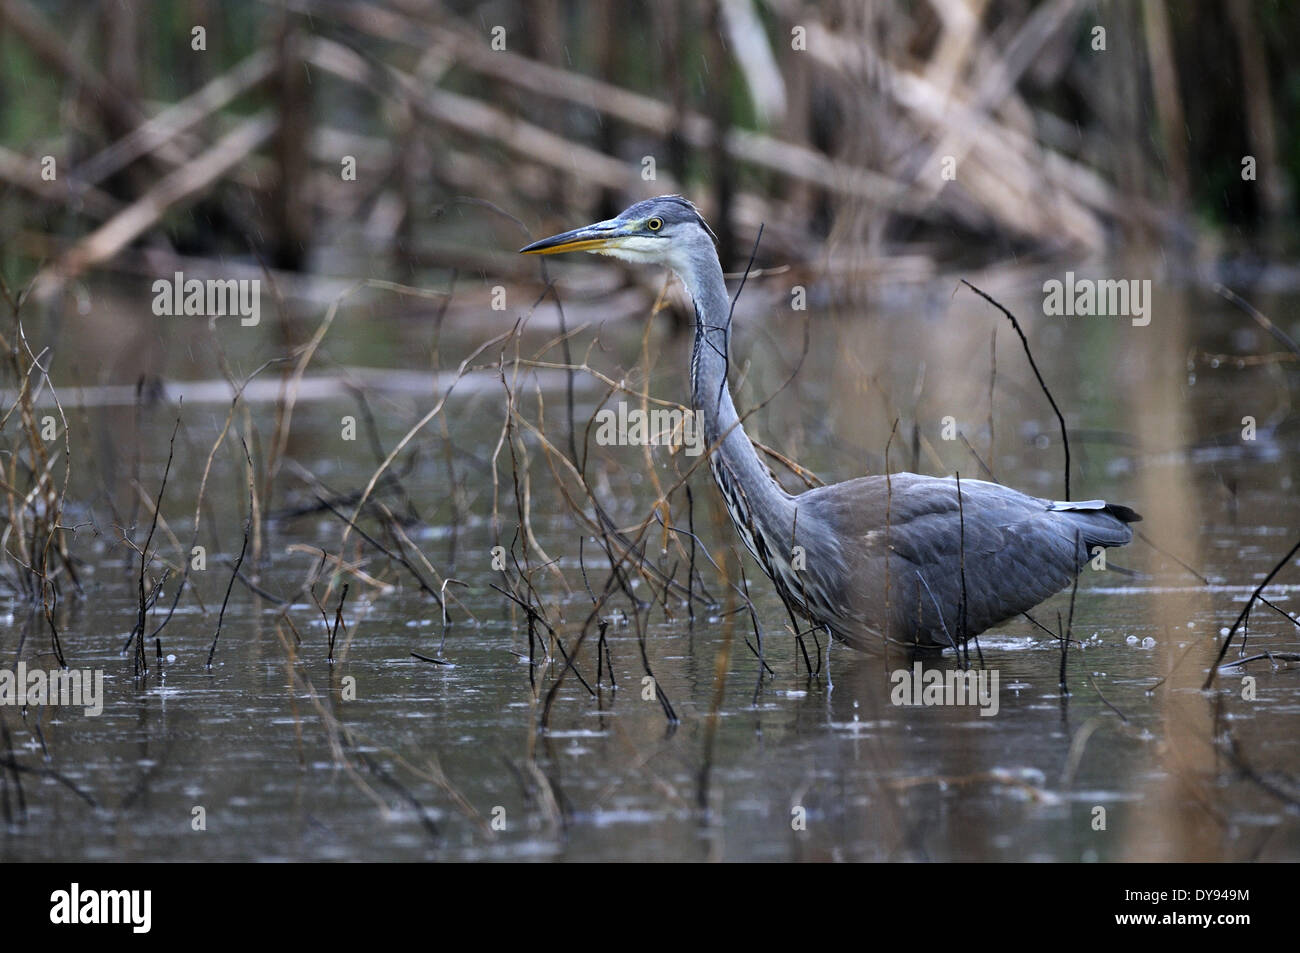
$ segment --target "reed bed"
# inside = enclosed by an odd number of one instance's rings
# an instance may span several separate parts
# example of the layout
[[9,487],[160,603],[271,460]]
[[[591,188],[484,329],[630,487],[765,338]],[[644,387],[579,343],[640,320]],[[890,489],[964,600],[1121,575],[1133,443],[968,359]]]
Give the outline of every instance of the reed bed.
[[[202,637],[206,668],[241,664],[253,640],[277,647],[302,764],[310,735],[380,813],[411,809],[433,845],[445,844],[451,817],[490,841],[496,829],[433,755],[418,765],[347,720],[344,679],[376,613],[413,592],[438,620],[437,632],[413,636],[409,654],[423,674],[449,667],[488,620],[508,624],[531,699],[526,736],[507,768],[548,835],[561,839],[574,813],[549,745],[554,726],[574,713],[652,700],[664,739],[692,731],[694,792],[662,783],[665,800],[714,821],[717,733],[741,671],[753,707],[775,680],[829,681],[828,635],[755,606],[753,578],[698,458],[670,445],[609,452],[595,438],[599,412],[616,403],[690,416],[678,382],[659,368],[655,328],[683,328],[689,307],[659,281],[610,269],[575,270],[559,280],[510,254],[542,221],[569,225],[613,212],[632,198],[679,190],[695,195],[718,230],[722,256],[761,310],[799,286],[823,308],[924,288],[957,269],[967,287],[1009,320],[1059,427],[1065,499],[1071,497],[1070,427],[1033,358],[1029,333],[993,293],[1037,266],[1098,259],[1139,244],[1213,256],[1221,234],[1189,224],[1226,190],[1229,216],[1282,243],[1292,145],[1279,127],[1288,70],[1260,70],[1278,51],[1262,21],[1294,18],[1237,4],[1225,15],[1252,110],[1241,132],[1259,169],[1257,188],[1205,171],[1241,159],[1187,145],[1214,111],[1190,108],[1187,65],[1219,13],[1072,3],[815,4],[800,2],[636,6],[625,22],[602,3],[547,22],[528,4],[501,4],[503,47],[490,23],[440,4],[332,2],[233,5],[212,23],[213,56],[186,62],[168,97],[138,73],[147,32],[135,2],[89,57],[57,24],[61,5],[0,0],[3,43],[19,47],[69,117],[57,130],[0,148],[0,269],[3,300],[0,429],[0,579],[21,621],[5,651],[76,664],[66,634],[67,602],[88,598],[78,567],[111,564],[135,611],[109,634],[140,691],[166,677],[166,645]],[[100,382],[97,405],[123,404],[132,421],[116,458],[96,451],[87,381],[56,385],[62,315],[113,283],[133,288],[177,272],[200,279],[261,281],[270,299],[254,362],[232,354],[237,315],[210,316],[200,362],[221,396],[202,413],[177,381]],[[1187,707],[1182,689],[1212,690],[1224,671],[1295,661],[1295,652],[1246,650],[1250,622],[1290,634],[1300,621],[1268,598],[1269,583],[1293,567],[1297,542],[1256,587],[1224,637],[1205,634],[1150,687],[1168,721],[1173,781],[1204,799],[1226,769],[1294,808],[1300,783],[1268,771],[1233,733],[1223,696]],[[383,381],[340,365],[331,353],[341,315],[415,315],[430,328],[415,402],[392,401]],[[706,708],[675,695],[651,634],[654,624],[698,625],[718,626]],[[295,449],[303,430],[345,401],[369,478],[336,486]],[[861,376],[882,407],[878,471],[949,467],[872,368]],[[1217,286],[1277,347],[1258,354],[1185,349],[1194,368],[1267,366],[1288,399],[1300,350],[1285,329],[1223,283]],[[15,749],[0,710],[0,789],[6,823],[25,814],[27,773],[53,778],[96,810],[96,797]],[[998,367],[996,329],[989,346],[987,446],[962,436],[962,474],[996,478],[994,392],[1013,386],[1038,397],[1023,368]],[[1168,503],[1152,553],[1199,580],[1196,526]],[[1060,647],[1059,696],[1064,720],[1078,664],[1074,593],[1055,627],[1028,620]],[[880,798],[931,784],[1004,784],[1044,793],[1001,770],[890,780]],[[1176,789],[1152,791],[1191,856],[1213,855]],[[822,484],[786,447],[758,446],[792,488]],[[495,431],[467,450],[459,425],[468,403],[491,406]],[[742,415],[756,419],[801,379],[802,355]],[[636,356],[621,361],[604,321],[644,320]],[[1096,724],[1075,727],[1059,783],[1072,782]],[[1171,406],[1169,381],[1130,393],[1127,405]],[[1231,268],[1227,255],[1182,278],[1210,286]],[[469,347],[444,342],[444,327],[483,322]],[[1140,733],[1088,675],[1090,686],[1129,737]],[[276,559],[293,560],[296,588],[269,580]],[[541,521],[572,526],[561,550]],[[1141,453],[1163,445],[1151,428],[1137,435]],[[635,467],[645,480],[634,491],[617,479]],[[624,735],[637,766],[654,757]],[[1185,609],[1169,601],[1156,608],[1169,621]],[[562,512],[539,512],[538,499],[562,501]]]

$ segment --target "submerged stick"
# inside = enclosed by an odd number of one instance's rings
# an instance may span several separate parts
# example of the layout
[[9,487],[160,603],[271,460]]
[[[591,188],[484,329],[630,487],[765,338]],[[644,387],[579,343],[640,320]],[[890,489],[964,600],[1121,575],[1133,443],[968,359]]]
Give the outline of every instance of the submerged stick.
[[967,636],[968,630],[968,595],[965,565],[964,512],[963,494],[961,490],[960,473],[956,472],[956,485],[959,510],[959,550],[960,600],[958,626],[958,637],[964,651],[965,668],[969,669],[969,649]]
[[[1067,680],[1068,647],[1071,638],[1079,576],[1076,572],[1072,583],[1067,623],[1061,634],[1062,647],[1059,676],[1059,687],[1062,695],[1070,695]],[[1081,543],[1080,534],[1076,531],[1075,539],[1076,553]],[[1058,611],[1058,630],[1060,627],[1060,617]]]
[[1300,540],[1298,540],[1283,558],[1273,568],[1253,592],[1230,629],[1224,640],[1214,664],[1211,668],[1201,689],[1208,690],[1212,687],[1215,678],[1230,646],[1237,630],[1248,616],[1255,601],[1273,579],[1291,560],[1300,550]]
[[153,518],[144,545],[141,550],[141,560],[138,580],[139,592],[139,608],[136,632],[135,673],[138,675],[142,669],[147,675],[147,664],[144,651],[144,634],[149,603],[145,590],[144,580],[148,562],[149,548],[158,523],[161,503],[174,455],[174,441],[179,428],[180,416],[179,411],[169,444],[169,452],[153,511]]
[[1040,386],[1047,398],[1058,420],[1062,438],[1065,462],[1064,466],[1065,500],[1070,500],[1070,453],[1065,420],[1055,400],[1047,386],[1036,364],[1026,337],[1018,321],[1012,313],[988,294],[964,279],[960,278],[961,282],[1004,314],[1012,324],[1019,337],[1031,368]]
[[346,630],[346,626],[343,622],[342,617],[343,606],[349,590],[350,584],[345,582],[341,591],[339,601],[336,610],[334,621],[329,633],[327,658],[330,663],[334,663],[334,650],[338,631],[341,626]]
[[252,528],[254,509],[253,504],[254,480],[252,462],[247,446],[241,436],[241,441],[248,464],[248,482],[249,504],[242,546],[234,566],[220,609],[216,628],[206,663],[206,668],[211,669],[229,599],[237,576],[247,551]]

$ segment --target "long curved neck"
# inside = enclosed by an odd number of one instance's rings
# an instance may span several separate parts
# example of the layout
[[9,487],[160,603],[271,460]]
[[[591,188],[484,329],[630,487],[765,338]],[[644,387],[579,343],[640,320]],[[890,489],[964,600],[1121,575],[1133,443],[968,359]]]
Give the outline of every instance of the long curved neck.
[[[691,374],[693,406],[698,416],[707,447],[714,448],[710,461],[715,479],[730,502],[733,495],[740,494],[749,519],[773,532],[789,521],[794,508],[790,497],[777,483],[751,443],[740,422],[727,381],[730,334],[730,304],[720,264],[715,256],[708,256],[708,260],[685,267],[679,273],[694,302],[696,322]],[[731,508],[734,519],[739,515],[734,504]]]

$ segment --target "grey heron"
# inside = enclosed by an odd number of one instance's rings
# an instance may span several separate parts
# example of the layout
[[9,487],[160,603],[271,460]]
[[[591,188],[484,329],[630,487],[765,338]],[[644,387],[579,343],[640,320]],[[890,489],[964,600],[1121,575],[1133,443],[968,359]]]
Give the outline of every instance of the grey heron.
[[996,483],[971,480],[957,480],[905,473],[857,478],[796,493],[787,492],[760,459],[737,414],[727,381],[731,307],[712,231],[692,203],[679,196],[661,196],[636,203],[616,217],[528,244],[521,253],[540,254],[586,251],[669,268],[680,278],[693,302],[696,316],[691,369],[692,404],[703,430],[711,471],[739,535],[791,610],[855,648],[869,650],[892,643],[922,650],[957,648],[961,641],[1030,609],[1070,584],[1099,547],[1122,546],[1133,539],[1128,524],[1141,518],[1130,508],[1098,500],[1067,502],[1040,499]]

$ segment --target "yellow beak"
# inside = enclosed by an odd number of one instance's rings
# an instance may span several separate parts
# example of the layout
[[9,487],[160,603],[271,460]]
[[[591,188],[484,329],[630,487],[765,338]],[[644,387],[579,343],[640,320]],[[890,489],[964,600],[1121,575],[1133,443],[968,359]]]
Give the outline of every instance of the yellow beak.
[[625,235],[625,226],[621,223],[612,220],[592,224],[531,243],[518,251],[523,254],[555,254],[580,251],[594,251],[617,243],[617,240]]

